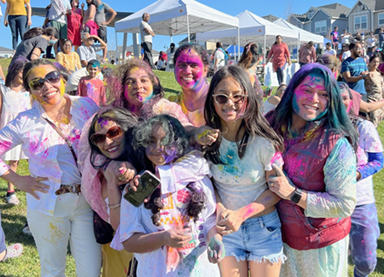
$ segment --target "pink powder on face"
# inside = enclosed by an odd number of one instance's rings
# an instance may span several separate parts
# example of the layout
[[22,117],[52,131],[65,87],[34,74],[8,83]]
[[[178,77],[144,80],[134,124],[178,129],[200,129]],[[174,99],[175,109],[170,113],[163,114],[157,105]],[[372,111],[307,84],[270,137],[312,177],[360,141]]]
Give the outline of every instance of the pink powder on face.
[[[193,50],[189,49],[189,51],[183,51],[177,59],[175,67],[175,76],[178,83],[183,87],[193,88],[195,85],[203,79],[204,75],[204,65],[199,55]],[[182,79],[188,76],[190,78],[192,74],[192,81],[186,81]]]

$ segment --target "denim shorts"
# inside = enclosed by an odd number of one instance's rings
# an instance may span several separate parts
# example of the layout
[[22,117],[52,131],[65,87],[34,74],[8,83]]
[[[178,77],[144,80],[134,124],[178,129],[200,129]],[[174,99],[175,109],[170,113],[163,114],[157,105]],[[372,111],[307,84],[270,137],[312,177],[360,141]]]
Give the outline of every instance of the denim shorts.
[[250,218],[244,221],[237,232],[223,236],[223,241],[225,248],[226,256],[234,256],[237,261],[243,260],[258,262],[268,261],[272,263],[280,262],[284,262],[286,258],[283,253],[283,246],[281,230],[281,223],[277,211],[275,210],[269,214],[254,218]]

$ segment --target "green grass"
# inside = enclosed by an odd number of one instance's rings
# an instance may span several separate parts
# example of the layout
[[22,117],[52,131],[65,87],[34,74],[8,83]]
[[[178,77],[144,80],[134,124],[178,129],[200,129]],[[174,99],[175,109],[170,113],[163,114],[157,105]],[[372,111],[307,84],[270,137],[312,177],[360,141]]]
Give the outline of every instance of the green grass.
[[[40,268],[38,255],[33,238],[22,233],[22,228],[26,221],[26,204],[24,192],[17,192],[18,198],[22,201],[20,205],[12,207],[6,204],[5,196],[7,188],[6,182],[0,179],[0,210],[2,214],[1,223],[5,233],[7,245],[15,243],[21,243],[24,247],[24,254],[19,258],[9,260],[0,264],[0,277],[25,277],[40,276]],[[384,187],[382,185],[384,182],[384,169],[373,177],[374,183],[376,202],[379,218],[381,233],[384,233]],[[180,87],[174,79],[173,74],[167,72],[157,71],[155,73],[159,78],[167,94],[180,92]],[[379,237],[377,253],[378,263],[375,272],[369,275],[373,277],[384,276],[384,234]],[[66,275],[70,277],[75,276],[75,264],[70,252],[67,257]],[[18,171],[19,174],[24,175],[29,174],[27,161],[21,161]],[[6,75],[10,59],[0,59],[0,64],[3,68]],[[384,136],[384,125],[382,124],[378,127],[378,131],[383,142]],[[349,276],[353,276],[353,267],[349,266]]]

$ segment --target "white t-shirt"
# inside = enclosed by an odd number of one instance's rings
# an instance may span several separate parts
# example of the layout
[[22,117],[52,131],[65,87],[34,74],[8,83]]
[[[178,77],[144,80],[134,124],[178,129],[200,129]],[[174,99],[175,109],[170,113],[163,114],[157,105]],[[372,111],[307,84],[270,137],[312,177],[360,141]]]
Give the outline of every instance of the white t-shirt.
[[[383,147],[380,138],[376,129],[373,124],[369,121],[360,119],[357,123],[359,135],[359,146],[356,153],[358,158],[358,168],[368,162],[368,153],[378,153],[383,152]],[[357,201],[356,206],[374,203],[375,201],[373,187],[373,176],[371,175],[364,179],[358,181],[356,185],[357,189]]]
[[329,50],[325,50],[324,53],[327,54],[333,55],[336,56],[336,50],[335,49],[331,49]]
[[342,56],[342,60],[344,60],[351,56],[351,53],[349,49],[348,51],[344,52]]
[[254,201],[267,189],[267,185],[265,175],[266,170],[272,170],[271,160],[275,154],[275,149],[270,141],[262,137],[257,136],[254,138],[250,137],[248,143],[245,154],[241,160],[238,155],[238,148],[235,142],[231,142],[223,138],[219,149],[221,161],[225,164],[211,164],[211,169],[215,186],[220,196],[224,206],[228,209],[233,210],[237,210],[249,204]]
[[371,48],[375,46],[376,39],[371,37],[366,40],[367,44],[367,47]]
[[143,20],[142,22],[141,20],[140,26],[141,42],[148,42],[152,43],[152,36],[151,34],[147,34],[145,30],[143,29],[147,29],[153,31],[151,27],[148,23]]
[[185,224],[182,216],[191,198],[190,190],[185,187],[191,182],[194,182],[197,188],[203,190],[206,196],[205,207],[196,222],[189,218],[187,224],[191,229],[192,239],[185,249],[189,254],[181,259],[175,270],[167,272],[167,256],[168,248],[165,246],[151,252],[145,253],[135,253],[135,257],[138,261],[137,274],[138,277],[175,277],[184,276],[199,277],[204,276],[215,277],[219,277],[220,274],[218,266],[209,262],[207,252],[207,234],[216,224],[216,202],[212,184],[208,176],[210,176],[209,165],[202,155],[193,151],[181,158],[174,164],[157,166],[161,180],[162,200],[164,206],[160,213],[160,226],[154,226],[152,219],[152,211],[147,209],[142,204],[138,209],[123,198],[121,202],[120,225],[111,244],[111,247],[120,250],[117,240],[123,242],[127,240],[135,233],[141,233],[148,234],[166,230],[179,228]]
[[225,65],[225,56],[222,50],[220,49],[216,49],[214,57],[216,61],[217,59],[217,64],[216,66],[218,71],[222,66],[223,68]]
[[349,44],[350,43],[350,39],[351,35],[347,34],[349,35],[342,35],[342,44]]
[[52,21],[56,21],[62,23],[67,24],[67,16],[65,15],[67,11],[71,9],[71,6],[68,0],[51,0],[51,7],[48,14],[48,19]]

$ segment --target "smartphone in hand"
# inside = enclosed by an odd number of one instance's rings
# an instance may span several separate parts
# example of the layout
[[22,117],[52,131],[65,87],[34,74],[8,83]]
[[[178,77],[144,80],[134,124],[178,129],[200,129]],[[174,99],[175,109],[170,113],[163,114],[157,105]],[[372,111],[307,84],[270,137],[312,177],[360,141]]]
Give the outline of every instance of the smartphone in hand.
[[139,184],[136,191],[133,191],[133,189],[129,188],[128,192],[124,195],[124,199],[125,199],[130,203],[136,207],[138,207],[143,203],[146,198],[150,196],[153,192],[160,184],[160,179],[157,178],[154,174],[147,170],[143,172],[138,180]]

